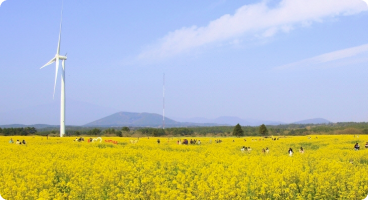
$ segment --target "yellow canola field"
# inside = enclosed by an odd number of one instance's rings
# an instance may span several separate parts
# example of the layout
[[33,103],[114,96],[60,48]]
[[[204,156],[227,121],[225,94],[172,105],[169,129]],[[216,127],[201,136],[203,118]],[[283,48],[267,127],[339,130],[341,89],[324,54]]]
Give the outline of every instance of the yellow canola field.
[[[268,138],[263,140],[259,137],[233,138],[193,138],[201,141],[201,145],[178,145],[177,140],[185,138],[160,138],[161,144],[156,143],[158,138],[140,138],[137,144],[131,144],[130,140],[135,140],[138,138],[102,138],[117,140],[119,144],[103,143],[74,142],[72,138],[21,137],[0,137],[0,195],[7,200],[16,199],[149,199],[286,199],[363,199],[368,195],[368,150],[363,147],[368,140],[368,136],[356,137],[352,136],[309,136],[281,138],[275,141]],[[8,144],[9,139],[27,140],[27,145]],[[359,142],[361,150],[353,151],[354,142]],[[251,147],[251,153],[241,151],[242,146]],[[289,156],[287,152],[290,147],[294,149],[294,156]],[[270,150],[268,154],[262,153],[262,149],[268,147]],[[306,150],[304,154],[299,153],[300,145]],[[223,143],[214,143],[218,139],[222,139]]]

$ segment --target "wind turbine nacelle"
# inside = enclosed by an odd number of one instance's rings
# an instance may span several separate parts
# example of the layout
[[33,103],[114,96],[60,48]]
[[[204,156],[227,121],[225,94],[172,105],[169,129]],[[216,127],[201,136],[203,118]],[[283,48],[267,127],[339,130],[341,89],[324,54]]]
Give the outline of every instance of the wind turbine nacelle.
[[67,57],[65,56],[59,56],[59,60],[67,60]]

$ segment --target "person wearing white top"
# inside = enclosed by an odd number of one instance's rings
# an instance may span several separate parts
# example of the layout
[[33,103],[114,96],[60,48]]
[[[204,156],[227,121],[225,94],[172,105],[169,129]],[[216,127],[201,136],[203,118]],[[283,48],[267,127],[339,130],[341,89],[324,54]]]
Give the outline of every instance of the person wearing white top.
[[291,156],[293,155],[293,151],[292,148],[289,148],[288,152],[290,157]]

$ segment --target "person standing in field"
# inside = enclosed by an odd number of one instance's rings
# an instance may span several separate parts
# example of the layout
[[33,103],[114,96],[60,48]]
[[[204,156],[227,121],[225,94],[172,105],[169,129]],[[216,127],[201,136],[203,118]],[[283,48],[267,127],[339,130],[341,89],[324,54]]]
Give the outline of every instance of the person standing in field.
[[299,152],[303,154],[304,152],[304,150],[301,146]]
[[14,143],[14,140],[13,142],[12,137],[9,142],[10,143]]
[[24,139],[22,142],[25,146],[26,142]]
[[354,146],[354,148],[356,151],[360,149],[360,147],[358,143],[357,142]]
[[269,148],[267,146],[266,148],[266,152],[268,155],[269,151]]
[[288,152],[290,157],[291,156],[293,155],[293,151],[292,148],[289,148]]
[[263,147],[262,152],[264,155],[266,152],[266,151]]
[[241,152],[244,153],[246,149],[246,147],[244,145],[241,149]]
[[365,147],[366,148],[368,148],[368,142],[366,142]]
[[160,140],[158,138],[157,143],[160,144]]

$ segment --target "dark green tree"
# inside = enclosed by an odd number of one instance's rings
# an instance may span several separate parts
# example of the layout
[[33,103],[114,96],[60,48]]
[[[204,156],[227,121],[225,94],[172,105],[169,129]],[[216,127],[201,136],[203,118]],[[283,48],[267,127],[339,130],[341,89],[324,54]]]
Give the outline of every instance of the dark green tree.
[[76,131],[75,134],[76,136],[80,136],[82,134],[78,131]]
[[265,125],[263,123],[259,128],[259,133],[262,135],[267,135],[268,133],[268,131]]
[[123,135],[122,131],[119,131],[119,130],[115,132],[118,137],[123,137]]
[[89,131],[88,130],[89,135],[100,135],[101,134],[101,130],[97,128],[95,128],[93,129]]
[[115,135],[116,134],[116,130],[112,128],[109,128],[105,130],[104,129],[103,134],[111,134]]
[[233,131],[233,135],[238,137],[243,136],[244,136],[244,132],[239,123],[234,127]]
[[169,134],[177,136],[181,136],[190,135],[194,133],[194,131],[190,129],[186,128],[167,128],[167,130],[166,128],[164,132],[166,135],[166,131]]
[[156,129],[152,131],[152,135],[156,137],[159,136],[159,133]]
[[126,136],[130,136],[130,128],[125,126],[126,127],[122,127],[121,131],[118,132],[120,132],[119,136],[118,133],[116,134],[120,137]]
[[165,131],[166,130],[154,128],[141,128],[143,129],[139,129],[138,131],[145,135],[157,136],[161,136],[166,134]]
[[123,132],[128,132],[129,134],[130,130],[129,127],[124,127],[120,130]]

